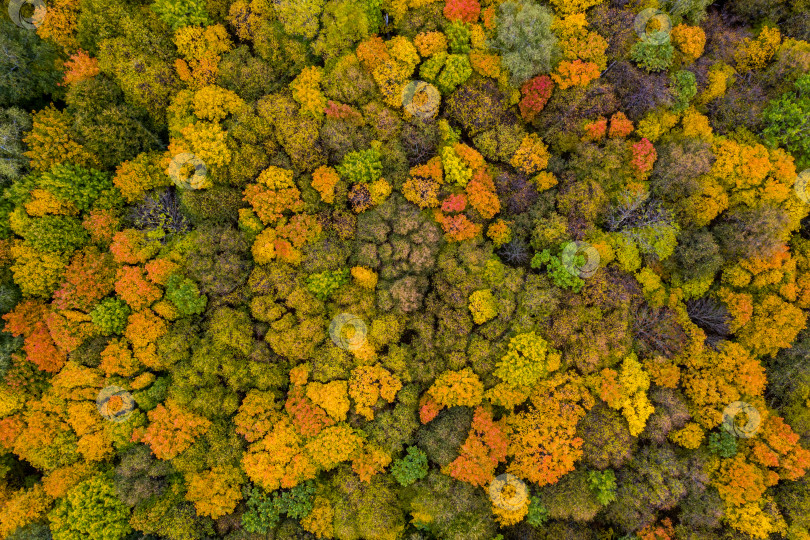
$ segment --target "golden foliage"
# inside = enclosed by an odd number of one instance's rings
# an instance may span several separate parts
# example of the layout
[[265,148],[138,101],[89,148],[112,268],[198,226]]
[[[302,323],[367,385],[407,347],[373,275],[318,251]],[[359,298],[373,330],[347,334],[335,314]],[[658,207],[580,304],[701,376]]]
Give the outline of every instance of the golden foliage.
[[374,415],[373,408],[380,398],[392,403],[403,384],[397,378],[379,364],[372,366],[359,366],[353,370],[349,382],[349,394],[355,405],[355,411],[369,420],[373,419]]

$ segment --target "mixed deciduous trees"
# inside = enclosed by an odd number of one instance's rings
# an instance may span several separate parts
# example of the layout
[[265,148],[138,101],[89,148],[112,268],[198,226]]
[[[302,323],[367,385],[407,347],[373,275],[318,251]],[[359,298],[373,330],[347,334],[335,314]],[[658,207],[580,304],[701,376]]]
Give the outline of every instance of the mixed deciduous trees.
[[254,538],[416,539],[569,538],[628,535],[644,538],[807,537],[807,471],[810,467],[806,317],[810,304],[806,128],[809,55],[806,3],[669,1],[651,8],[590,0],[342,0],[158,0],[148,6],[104,0],[57,0],[44,6],[45,21],[34,32],[8,21],[1,24],[0,196],[0,535],[7,538],[121,538],[143,535],[179,540]]

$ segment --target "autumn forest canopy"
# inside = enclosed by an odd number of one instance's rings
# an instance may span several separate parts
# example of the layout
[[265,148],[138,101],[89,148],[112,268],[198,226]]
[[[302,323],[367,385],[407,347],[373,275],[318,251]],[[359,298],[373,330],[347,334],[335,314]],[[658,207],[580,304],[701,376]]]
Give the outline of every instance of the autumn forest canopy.
[[810,540],[810,0],[301,0],[4,0],[0,32],[0,538],[11,540]]

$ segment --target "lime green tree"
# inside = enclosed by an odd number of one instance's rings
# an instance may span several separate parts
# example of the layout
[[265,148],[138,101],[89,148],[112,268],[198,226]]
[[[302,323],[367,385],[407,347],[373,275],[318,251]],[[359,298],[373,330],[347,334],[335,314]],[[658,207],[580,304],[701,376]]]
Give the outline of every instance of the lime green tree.
[[68,491],[65,497],[60,499],[49,515],[54,540],[85,540],[91,538],[101,540],[120,540],[132,531],[129,522],[129,508],[119,500],[113,483],[109,475],[99,475],[82,482]]

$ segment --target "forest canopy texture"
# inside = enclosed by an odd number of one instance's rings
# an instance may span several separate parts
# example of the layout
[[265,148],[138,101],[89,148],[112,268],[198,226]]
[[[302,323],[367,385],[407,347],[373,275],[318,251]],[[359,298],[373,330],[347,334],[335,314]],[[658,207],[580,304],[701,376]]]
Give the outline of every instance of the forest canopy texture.
[[765,540],[810,540],[810,4],[808,0],[291,0],[9,0],[0,19],[0,536],[12,540]]

